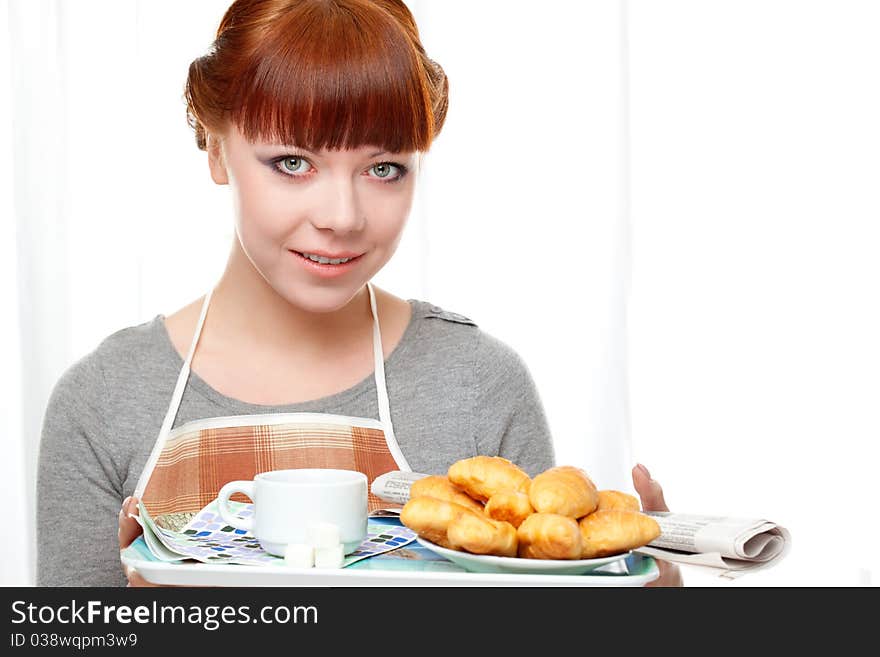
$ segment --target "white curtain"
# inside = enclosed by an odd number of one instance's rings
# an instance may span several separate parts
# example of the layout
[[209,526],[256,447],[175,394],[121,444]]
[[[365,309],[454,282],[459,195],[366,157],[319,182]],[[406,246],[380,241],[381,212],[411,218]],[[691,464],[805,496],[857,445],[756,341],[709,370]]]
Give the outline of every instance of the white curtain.
[[[0,400],[6,458],[0,467],[7,499],[7,522],[18,529],[2,543],[2,585],[34,583],[34,475],[42,417],[51,388],[64,370],[116,330],[172,312],[206,292],[221,274],[233,233],[228,189],[214,185],[185,120],[182,90],[189,61],[206,51],[229,0],[90,0],[2,0],[0,7],[0,296],[3,306]],[[604,486],[627,488],[630,461],[625,373],[625,299],[628,245],[623,178],[625,170],[621,2],[531,2],[410,0],[427,52],[444,66],[452,84],[446,128],[428,156],[410,222],[397,254],[375,282],[404,298],[419,297],[473,318],[481,327],[515,348],[529,365],[544,401],[560,462],[582,465]]]
[[869,0],[630,0],[629,19],[633,284],[630,302],[630,374],[634,449],[664,483],[669,506],[700,512],[767,517],[787,525],[793,534],[792,552],[780,566],[739,580],[742,585],[876,585],[880,530],[873,520],[874,483],[880,448],[880,127],[880,3]]

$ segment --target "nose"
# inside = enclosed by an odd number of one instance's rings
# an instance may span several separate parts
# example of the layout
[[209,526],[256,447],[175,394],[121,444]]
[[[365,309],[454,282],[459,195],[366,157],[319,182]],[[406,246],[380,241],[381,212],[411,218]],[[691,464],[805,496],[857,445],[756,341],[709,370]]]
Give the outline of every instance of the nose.
[[361,230],[365,221],[362,210],[362,204],[356,182],[350,179],[342,179],[338,178],[328,182],[328,189],[324,190],[323,196],[324,200],[314,214],[313,223],[317,228],[330,230],[343,234]]

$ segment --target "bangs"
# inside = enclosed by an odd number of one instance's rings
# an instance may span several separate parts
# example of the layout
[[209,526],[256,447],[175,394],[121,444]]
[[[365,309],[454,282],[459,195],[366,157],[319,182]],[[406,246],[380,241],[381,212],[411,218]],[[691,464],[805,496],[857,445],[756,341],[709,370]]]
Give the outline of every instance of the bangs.
[[229,117],[249,141],[266,141],[318,151],[378,146],[390,152],[427,151],[435,135],[435,127],[427,75],[418,52],[391,15],[376,6],[365,7],[360,3],[330,2],[335,9],[328,11],[325,3],[306,3],[265,24],[238,79],[230,89]]

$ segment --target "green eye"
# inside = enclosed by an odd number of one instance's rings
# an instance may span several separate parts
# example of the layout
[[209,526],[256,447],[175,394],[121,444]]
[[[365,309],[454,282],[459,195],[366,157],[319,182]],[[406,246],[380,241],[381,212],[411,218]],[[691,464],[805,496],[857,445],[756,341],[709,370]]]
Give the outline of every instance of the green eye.
[[300,170],[298,165],[305,163],[305,159],[298,157],[287,157],[280,161],[280,164],[283,171],[291,173],[296,173]]
[[389,167],[394,166],[387,163],[382,163],[374,166],[373,169],[375,173],[377,173],[379,178],[385,178],[392,174]]

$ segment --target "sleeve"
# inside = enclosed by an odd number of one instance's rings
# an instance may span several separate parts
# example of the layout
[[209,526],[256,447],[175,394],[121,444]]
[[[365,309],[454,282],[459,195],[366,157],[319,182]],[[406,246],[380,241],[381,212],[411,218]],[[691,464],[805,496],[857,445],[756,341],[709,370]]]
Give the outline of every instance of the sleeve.
[[120,561],[118,543],[118,516],[122,500],[122,481],[110,450],[109,422],[104,411],[107,400],[103,373],[93,353],[71,366],[56,383],[50,395],[44,415],[38,456],[36,522],[37,546],[37,586],[124,586],[126,582]]
[[475,365],[476,389],[474,414],[475,422],[475,440],[480,454],[507,458],[533,476],[553,466],[555,461],[553,442],[542,401],[532,376],[525,362],[517,352],[504,342],[480,330],[475,351]]

